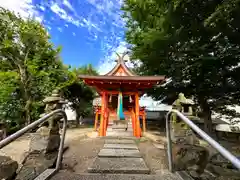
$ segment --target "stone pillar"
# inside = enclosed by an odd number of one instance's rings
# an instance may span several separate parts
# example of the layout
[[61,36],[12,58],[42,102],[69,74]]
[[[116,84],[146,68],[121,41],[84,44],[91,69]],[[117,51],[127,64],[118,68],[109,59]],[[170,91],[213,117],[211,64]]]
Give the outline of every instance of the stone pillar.
[[[208,150],[203,147],[200,146],[199,141],[199,140],[188,125],[183,122],[175,113],[173,113],[171,119],[171,127],[172,132],[171,132],[173,144],[172,147],[173,159],[174,167],[176,171],[189,171],[194,178],[199,178],[204,171],[206,167],[209,155]],[[193,103],[193,102],[185,98],[184,94],[180,93],[178,98],[173,104],[173,108],[178,110],[186,115],[193,112],[189,112],[189,108]],[[195,170],[191,170],[191,169],[196,166]],[[185,108],[187,112],[183,112]]]

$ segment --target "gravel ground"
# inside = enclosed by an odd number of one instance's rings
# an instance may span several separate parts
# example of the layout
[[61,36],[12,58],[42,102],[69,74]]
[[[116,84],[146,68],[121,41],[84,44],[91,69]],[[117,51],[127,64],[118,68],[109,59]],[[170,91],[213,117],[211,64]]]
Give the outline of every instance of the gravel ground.
[[151,173],[155,174],[157,173],[161,173],[167,169],[167,159],[165,150],[159,149],[154,146],[149,140],[144,140],[146,141],[140,141],[138,144],[139,149],[147,165],[151,170]]
[[[19,164],[21,161],[29,148],[30,139],[30,135],[28,134],[26,134],[11,143],[0,150],[0,155],[9,156],[14,160],[16,160]],[[74,129],[68,129],[66,135],[65,143],[68,145],[71,141],[76,140],[80,137],[85,133],[89,132],[93,129],[91,128],[79,128]]]
[[104,139],[96,138],[94,139],[86,139],[79,142],[80,141],[76,140],[71,141],[69,150],[68,150],[64,153],[62,170],[60,171],[68,171],[78,173],[86,173],[89,166],[90,167],[91,166],[98,153],[103,146],[104,144]]

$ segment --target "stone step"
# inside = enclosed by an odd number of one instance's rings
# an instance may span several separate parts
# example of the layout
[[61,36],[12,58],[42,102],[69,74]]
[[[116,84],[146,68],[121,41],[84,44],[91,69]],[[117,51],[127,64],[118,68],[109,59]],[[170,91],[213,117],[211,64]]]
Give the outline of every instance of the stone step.
[[138,148],[136,144],[104,144],[104,147],[102,148],[107,149],[136,149],[137,151]]
[[116,129],[112,128],[108,128],[107,131],[108,132],[114,132],[112,131],[117,132],[121,131],[128,132],[130,131],[133,132],[133,129],[132,128],[128,128],[126,131],[126,128],[114,128]]
[[135,141],[134,140],[124,139],[109,139],[105,140],[105,143],[108,144],[135,144]]
[[77,174],[65,172],[60,172],[50,179],[52,180],[180,180],[173,175],[160,175],[162,176],[156,175],[137,174],[96,174]]
[[97,157],[90,168],[88,168],[88,172],[93,173],[109,173],[135,174],[149,174],[150,172],[150,170],[146,165],[143,159],[144,158],[101,158]]
[[108,132],[107,131],[106,136],[116,137],[114,138],[119,137],[132,137],[133,135],[133,133],[131,132]]
[[110,132],[112,131],[107,131],[106,134],[106,136],[119,137],[132,137],[133,136],[133,132],[123,131],[114,131]]
[[117,140],[115,139],[124,140],[135,140],[133,141],[140,139],[134,136],[123,136],[125,137],[119,136],[105,136],[103,137],[99,137],[99,138],[107,140]]
[[98,157],[114,158],[127,157],[140,158],[141,156],[140,152],[138,151],[140,150],[130,149],[104,149],[100,150],[100,151],[98,155]]
[[127,129],[132,129],[132,126],[128,126],[128,127],[125,125],[114,125],[110,127],[113,129],[124,129],[129,128]]

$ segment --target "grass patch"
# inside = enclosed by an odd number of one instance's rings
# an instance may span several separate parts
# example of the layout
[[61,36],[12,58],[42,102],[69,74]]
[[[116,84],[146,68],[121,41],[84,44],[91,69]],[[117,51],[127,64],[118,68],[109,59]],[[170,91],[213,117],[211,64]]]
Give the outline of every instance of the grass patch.
[[141,137],[143,138],[137,139],[135,141],[137,145],[140,143],[142,143],[148,141],[145,137]]

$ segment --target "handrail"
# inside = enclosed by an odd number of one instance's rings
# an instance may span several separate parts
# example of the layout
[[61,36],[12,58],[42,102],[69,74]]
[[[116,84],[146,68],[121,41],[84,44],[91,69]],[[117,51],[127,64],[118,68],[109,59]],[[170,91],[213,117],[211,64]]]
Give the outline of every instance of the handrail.
[[0,149],[9,144],[13,141],[15,140],[30,130],[36,127],[44,122],[49,118],[56,114],[61,113],[64,119],[63,126],[63,130],[61,139],[58,154],[57,159],[56,166],[55,170],[59,170],[63,153],[64,144],[66,132],[67,124],[67,117],[65,111],[61,109],[57,109],[39,119],[25,127],[13,134],[1,141],[0,142]]
[[200,136],[206,141],[214,148],[224,157],[230,161],[234,166],[240,170],[240,160],[237,158],[235,156],[213,139],[206,133],[202,130],[190,120],[180,112],[176,110],[173,109],[168,112],[166,116],[166,125],[167,143],[167,150],[169,167],[169,171],[172,172],[173,172],[172,153],[172,143],[171,139],[170,120],[169,122],[171,113],[176,113],[178,117],[179,117],[189,126]]

